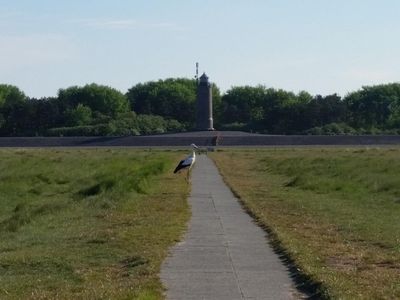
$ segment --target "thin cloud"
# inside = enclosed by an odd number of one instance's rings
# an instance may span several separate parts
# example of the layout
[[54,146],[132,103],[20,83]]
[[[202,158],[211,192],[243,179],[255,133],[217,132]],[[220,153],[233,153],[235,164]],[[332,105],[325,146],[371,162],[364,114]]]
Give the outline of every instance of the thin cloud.
[[72,20],[71,22],[83,25],[83,26],[92,28],[96,29],[113,30],[154,30],[177,31],[184,31],[184,28],[177,25],[177,24],[169,22],[153,22],[141,21],[133,19],[81,19],[77,20]]
[[386,70],[376,69],[359,68],[359,69],[354,68],[348,70],[346,76],[347,77],[353,80],[368,83],[386,82],[392,80],[396,77],[392,73]]
[[12,18],[24,16],[24,14],[20,12],[0,12],[0,17],[2,20]]
[[75,54],[75,48],[69,39],[61,35],[37,34],[33,34],[29,35],[0,35],[0,43],[3,47],[0,47],[0,68],[8,71],[23,67],[36,66],[46,64],[51,64],[65,61],[72,58]]

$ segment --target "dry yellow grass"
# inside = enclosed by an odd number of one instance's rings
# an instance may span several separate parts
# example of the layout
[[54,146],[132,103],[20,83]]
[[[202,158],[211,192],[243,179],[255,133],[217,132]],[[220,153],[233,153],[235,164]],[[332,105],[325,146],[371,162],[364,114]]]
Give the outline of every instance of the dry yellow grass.
[[342,148],[332,149],[287,149],[241,150],[225,150],[211,154],[227,182],[241,199],[248,210],[256,216],[257,220],[271,230],[274,243],[284,248],[303,273],[316,282],[321,283],[320,296],[328,298],[353,299],[391,299],[400,298],[400,172],[400,149],[346,149]]

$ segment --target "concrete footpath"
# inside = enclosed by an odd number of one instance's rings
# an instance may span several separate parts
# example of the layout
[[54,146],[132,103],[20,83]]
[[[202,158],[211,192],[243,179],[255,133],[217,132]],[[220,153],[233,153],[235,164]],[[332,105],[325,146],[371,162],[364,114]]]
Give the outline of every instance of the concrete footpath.
[[297,291],[287,269],[269,246],[265,232],[254,223],[251,218],[242,208],[230,190],[224,182],[213,162],[206,155],[198,155],[192,174],[192,192],[189,200],[192,208],[192,217],[184,240],[175,246],[162,266],[161,277],[164,285],[167,289],[166,293],[167,299],[181,300],[192,299],[295,299],[302,298],[301,294]]

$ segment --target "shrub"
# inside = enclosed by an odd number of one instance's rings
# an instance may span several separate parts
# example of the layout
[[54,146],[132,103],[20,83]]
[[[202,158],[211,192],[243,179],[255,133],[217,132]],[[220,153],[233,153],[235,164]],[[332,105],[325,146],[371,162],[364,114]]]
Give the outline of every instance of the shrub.
[[305,132],[306,134],[317,135],[348,135],[355,134],[359,133],[355,129],[348,125],[344,123],[331,123],[325,125],[321,127],[316,127],[309,129]]
[[221,126],[221,130],[239,131],[247,131],[248,129],[248,125],[249,124],[245,123],[233,122],[235,123],[223,124]]
[[[154,134],[160,134],[168,132],[176,132],[185,130],[185,125],[182,124],[175,120],[164,120],[161,116],[147,115],[137,115],[133,112],[119,114],[116,119],[104,123],[89,125],[53,128],[48,130],[46,135],[49,136],[122,136]],[[96,120],[101,120],[101,117]]]
[[95,125],[78,126],[70,127],[65,127],[53,128],[48,130],[47,133],[48,136],[102,136],[113,135],[113,130],[112,126],[109,125],[111,124],[99,124]]

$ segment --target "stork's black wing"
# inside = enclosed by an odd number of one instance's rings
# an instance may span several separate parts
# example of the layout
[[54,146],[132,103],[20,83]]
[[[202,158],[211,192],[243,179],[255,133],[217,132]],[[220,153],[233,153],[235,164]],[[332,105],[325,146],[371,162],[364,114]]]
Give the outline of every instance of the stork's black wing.
[[187,165],[186,160],[181,160],[176,168],[175,167],[174,173],[176,173],[180,170],[189,166],[191,165],[189,164],[188,163]]

